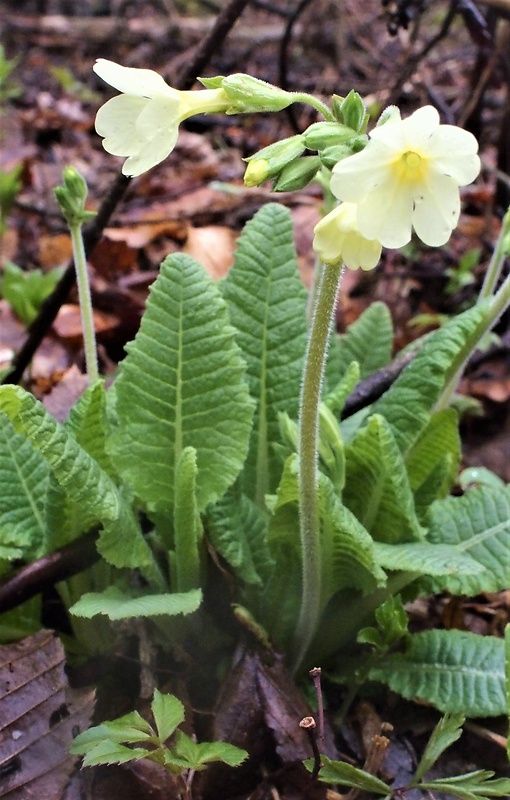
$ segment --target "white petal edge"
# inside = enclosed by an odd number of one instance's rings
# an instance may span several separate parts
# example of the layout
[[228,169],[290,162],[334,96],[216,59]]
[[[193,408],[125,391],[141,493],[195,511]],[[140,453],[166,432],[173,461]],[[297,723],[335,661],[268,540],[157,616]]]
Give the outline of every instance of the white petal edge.
[[144,144],[136,130],[136,121],[149,101],[145,98],[123,95],[119,95],[111,99],[98,110],[95,123],[97,133],[104,138],[103,145],[104,149],[113,155],[126,156],[133,154]]
[[94,72],[107,83],[119,91],[126,94],[141,97],[153,97],[157,95],[178,96],[179,92],[169,86],[159,74],[152,70],[125,67],[107,59],[97,59],[93,67]]

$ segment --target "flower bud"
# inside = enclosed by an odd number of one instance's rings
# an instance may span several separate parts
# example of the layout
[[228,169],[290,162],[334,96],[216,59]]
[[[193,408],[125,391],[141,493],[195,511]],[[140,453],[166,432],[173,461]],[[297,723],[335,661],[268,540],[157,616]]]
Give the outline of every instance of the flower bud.
[[85,203],[88,192],[87,185],[82,175],[72,166],[69,166],[64,169],[63,176],[63,184],[55,188],[54,193],[56,199],[59,205],[61,212],[69,225],[82,224],[95,216],[95,212],[85,211]]
[[279,175],[285,166],[297,158],[304,152],[305,148],[302,135],[297,135],[285,139],[268,146],[249,158],[245,159],[248,163],[244,178],[245,185],[249,187],[259,185],[269,178],[273,178]]
[[231,114],[240,113],[266,111],[279,111],[287,107],[294,102],[294,95],[266,82],[246,74],[239,73],[226,77],[217,77],[209,79],[200,79],[201,83],[208,88],[222,88],[232,105],[227,112]]
[[364,103],[360,95],[352,89],[344,100],[339,105],[339,113],[341,117],[340,121],[360,133],[365,129],[368,118],[368,114]]
[[401,122],[401,116],[400,111],[398,107],[394,105],[390,105],[382,112],[377,123],[376,128],[386,123],[391,122]]
[[324,149],[320,153],[321,162],[329,169],[332,169],[338,162],[352,154],[352,149],[348,145],[342,144],[338,144]]
[[273,186],[273,191],[295,191],[304,188],[316,175],[321,166],[320,156],[300,157],[285,166]]
[[307,149],[321,151],[329,146],[338,145],[349,141],[357,136],[357,131],[340,123],[327,121],[312,124],[303,134]]

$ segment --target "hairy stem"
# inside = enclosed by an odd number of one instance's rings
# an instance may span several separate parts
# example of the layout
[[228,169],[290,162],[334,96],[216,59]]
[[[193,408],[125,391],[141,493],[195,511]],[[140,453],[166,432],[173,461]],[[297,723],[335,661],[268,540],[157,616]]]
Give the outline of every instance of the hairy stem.
[[79,299],[85,353],[86,371],[91,385],[99,379],[96,341],[90,288],[85,251],[81,227],[81,223],[71,224],[70,229]]
[[321,558],[320,525],[318,501],[318,426],[321,391],[328,346],[342,269],[341,263],[322,267],[309,334],[300,399],[298,451],[299,471],[298,477],[300,530],[302,561],[302,595],[300,612],[294,639],[294,670],[299,667],[314,635],[319,620],[321,595]]

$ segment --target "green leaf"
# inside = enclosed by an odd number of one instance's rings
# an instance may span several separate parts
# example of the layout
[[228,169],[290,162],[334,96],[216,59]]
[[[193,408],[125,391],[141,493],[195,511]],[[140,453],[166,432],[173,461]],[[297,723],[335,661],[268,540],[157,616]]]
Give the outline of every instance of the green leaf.
[[200,561],[199,546],[202,536],[203,530],[196,499],[197,463],[195,448],[185,447],[176,466],[175,487],[174,526],[176,573],[176,587],[179,592],[183,592],[200,587]]
[[82,507],[84,513],[100,522],[116,519],[119,513],[119,501],[116,487],[111,479],[76,441],[72,435],[56,421],[32,395],[17,386],[7,385],[0,388],[0,407],[9,417],[18,431],[24,434],[47,461],[53,474],[70,499]]
[[217,503],[207,509],[207,537],[218,552],[232,568],[235,574],[245,583],[260,586],[269,575],[274,565],[267,543],[267,516],[247,497],[241,491],[237,482]]
[[358,362],[354,361],[348,366],[340,380],[327,394],[324,399],[324,404],[334,413],[340,418],[346,400],[353,390],[360,379],[360,368]]
[[457,546],[434,544],[427,542],[419,542],[397,545],[374,543],[374,552],[377,563],[386,570],[415,572],[417,574],[436,576],[451,575],[478,575],[486,570],[482,565],[467,554],[460,551]]
[[390,425],[399,448],[404,455],[410,449],[428,423],[434,406],[449,378],[455,362],[463,353],[471,337],[484,319],[486,312],[486,305],[477,305],[456,317],[430,336],[415,357],[391,387],[373,407],[373,412],[384,416]]
[[[381,795],[386,795],[391,793],[390,787],[380,779],[369,773],[344,762],[331,760],[322,754],[321,759],[322,765],[318,777],[322,782],[342,785]],[[306,768],[310,771],[313,769],[314,762],[311,758],[304,762]]]
[[443,716],[435,727],[428,741],[419,764],[416,770],[413,780],[413,784],[419,782],[424,776],[434,765],[444,751],[462,736],[462,726],[465,721],[465,716],[461,713]]
[[330,385],[335,385],[342,378],[352,362],[356,361],[359,365],[361,378],[364,378],[387,365],[391,359],[393,344],[393,329],[391,315],[387,306],[381,302],[374,302],[365,310],[355,322],[348,327],[345,334],[334,337],[332,341],[326,371],[327,380]]
[[126,568],[135,569],[139,568],[147,578],[146,569],[154,564],[152,552],[143,535],[138,517],[131,507],[130,501],[132,493],[129,487],[124,485],[119,490],[120,510],[117,520],[105,522],[97,543],[98,551],[106,561],[119,569]]
[[36,557],[43,554],[47,530],[45,522],[45,503],[48,486],[48,467],[43,457],[24,436],[16,432],[8,417],[0,412],[0,559],[13,560],[24,554],[30,557]]
[[199,770],[203,769],[206,764],[219,761],[233,767],[238,766],[247,758],[248,754],[246,751],[224,742],[210,742],[196,743],[188,736],[183,731],[179,730],[176,735],[175,744],[172,748],[172,755],[176,756],[179,761],[185,761],[191,769]]
[[403,460],[396,443],[390,427],[384,418],[379,415],[372,415],[365,427],[360,429],[352,441],[345,447],[346,465],[346,482],[343,498],[345,504],[370,533],[375,540],[395,544],[423,539],[424,532],[419,523],[414,508],[414,502]]
[[253,408],[244,379],[244,364],[234,338],[234,330],[228,323],[227,310],[217,287],[202,267],[189,257],[179,254],[166,259],[152,288],[140,329],[135,340],[127,347],[128,353],[120,368],[120,374],[111,391],[115,392],[118,427],[112,438],[110,452],[117,469],[151,511],[169,513],[174,503],[176,466],[184,448],[193,446],[197,454],[197,500],[200,511],[221,496],[237,477],[247,452]]
[[121,744],[113,742],[107,739],[94,745],[85,755],[83,759],[83,767],[102,765],[121,764],[147,757],[148,751],[143,748],[129,748]]
[[155,689],[151,708],[160,741],[163,743],[173,734],[176,729],[184,720],[184,706],[178,698],[170,694],[163,694],[157,689]]
[[98,614],[103,614],[113,620],[117,620],[138,617],[148,617],[162,615],[187,615],[197,610],[201,603],[202,595],[201,590],[195,590],[184,593],[150,594],[136,596],[123,591],[116,587],[110,587],[103,592],[93,593],[86,593],[71,607],[70,612],[76,616],[90,618]]
[[114,743],[133,743],[147,740],[154,736],[154,731],[150,725],[136,710],[114,720],[106,721],[99,725],[90,728],[76,736],[69,749],[72,755],[84,755],[94,746],[107,739]]
[[[506,714],[510,719],[510,623],[505,626],[504,638],[505,648],[505,675],[506,697],[507,703]],[[510,760],[510,735],[507,739],[507,755]]]
[[510,586],[510,559],[508,555],[508,538],[510,527],[510,487],[499,488],[483,485],[469,490],[461,497],[451,497],[435,502],[431,507],[426,521],[429,527],[428,539],[431,543],[455,545],[459,553],[465,553],[485,568],[482,572],[474,574],[462,574],[452,575],[447,573],[440,579],[434,581],[433,590],[441,591],[446,589],[454,594],[463,594],[474,596],[482,592],[497,592]]
[[388,655],[370,671],[370,679],[385,683],[394,691],[408,699],[418,698],[434,705],[441,711],[454,714],[461,713],[471,717],[500,715],[506,712],[503,639],[455,630],[431,630],[409,636],[406,653]]
[[223,294],[229,306],[230,319],[238,332],[236,337],[247,363],[247,377],[251,395],[257,402],[248,455],[241,480],[244,493],[264,509],[265,494],[275,491],[281,472],[281,464],[271,445],[279,440],[278,412],[285,411],[292,417],[297,416],[301,376],[307,336],[305,315],[306,293],[300,280],[294,245],[292,219],[287,209],[278,204],[268,204],[262,208],[246,226],[240,239],[234,265],[223,284]]
[[419,515],[423,515],[433,501],[448,494],[455,479],[458,471],[461,447],[458,426],[458,415],[453,409],[447,408],[439,412],[433,413],[428,423],[410,450],[406,458],[406,464],[411,488],[414,494],[415,502]]
[[321,518],[322,548],[321,558],[322,566],[322,603],[324,607],[332,596],[340,590],[347,588],[358,588],[365,594],[386,584],[385,572],[380,568],[374,553],[374,543],[371,536],[363,525],[341,501],[327,476],[319,475],[319,506]]
[[[98,464],[108,475],[113,476],[114,472],[106,451],[107,429],[104,382],[100,380],[88,387],[71,410],[67,421],[64,426],[71,434],[77,442]],[[93,509],[88,513],[82,504],[76,503],[69,497],[54,476],[51,476],[47,505],[48,549],[51,551],[67,544],[92,527],[98,521]]]
[[507,797],[510,793],[510,779],[504,778],[492,779],[495,773],[488,770],[479,770],[473,772],[448,778],[441,778],[425,782],[419,784],[419,788],[428,789],[437,792],[455,796],[465,800],[484,800],[491,797]]

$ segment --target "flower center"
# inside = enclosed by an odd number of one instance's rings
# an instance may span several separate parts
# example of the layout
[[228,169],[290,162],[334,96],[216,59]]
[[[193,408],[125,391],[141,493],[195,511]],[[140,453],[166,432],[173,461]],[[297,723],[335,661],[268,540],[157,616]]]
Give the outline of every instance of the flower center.
[[416,152],[409,151],[404,154],[403,158],[405,165],[409,171],[416,171],[420,167],[422,160],[420,156]]

